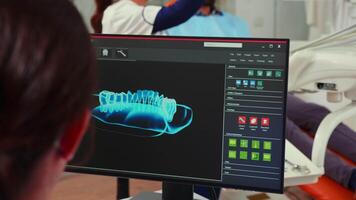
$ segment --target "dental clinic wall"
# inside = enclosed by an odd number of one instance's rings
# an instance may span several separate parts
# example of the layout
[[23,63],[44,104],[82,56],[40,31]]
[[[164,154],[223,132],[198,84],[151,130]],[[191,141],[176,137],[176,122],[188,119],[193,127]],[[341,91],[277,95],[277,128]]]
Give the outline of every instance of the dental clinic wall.
[[306,23],[305,4],[304,0],[223,0],[227,5],[228,1],[234,2],[235,14],[243,18],[247,21],[250,26],[251,32],[253,37],[270,37],[289,38],[293,40],[308,40],[308,35],[309,29]]
[[93,30],[90,24],[90,19],[93,14],[95,10],[95,7],[94,0],[72,0],[72,1],[77,8],[81,14],[84,20],[89,31],[92,32]]

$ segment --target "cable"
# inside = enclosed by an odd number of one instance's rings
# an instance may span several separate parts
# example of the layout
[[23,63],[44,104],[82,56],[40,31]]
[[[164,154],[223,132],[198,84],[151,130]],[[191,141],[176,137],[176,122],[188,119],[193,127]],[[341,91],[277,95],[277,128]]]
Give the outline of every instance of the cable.
[[209,189],[211,200],[218,200],[215,190],[215,188],[213,187],[209,187]]
[[214,187],[213,192],[215,200],[218,200],[219,198],[217,194],[216,193],[215,189]]

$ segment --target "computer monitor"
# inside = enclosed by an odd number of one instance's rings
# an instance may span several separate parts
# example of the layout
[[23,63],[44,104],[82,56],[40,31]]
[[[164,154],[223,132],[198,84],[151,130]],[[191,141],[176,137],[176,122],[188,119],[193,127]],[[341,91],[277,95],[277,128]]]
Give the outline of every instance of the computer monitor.
[[168,181],[273,192],[282,192],[284,178],[285,126],[289,41],[285,39],[210,38],[106,35],[92,35],[92,43],[96,51],[98,68],[99,86],[93,97],[92,119],[93,131],[86,135],[74,159],[67,167],[67,171]]

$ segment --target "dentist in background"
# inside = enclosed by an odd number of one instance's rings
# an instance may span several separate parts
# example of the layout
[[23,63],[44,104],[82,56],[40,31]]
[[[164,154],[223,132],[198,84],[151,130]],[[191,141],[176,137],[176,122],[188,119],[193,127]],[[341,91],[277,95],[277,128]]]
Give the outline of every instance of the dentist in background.
[[196,13],[202,4],[204,0],[178,0],[176,3],[169,7],[153,6],[147,5],[147,0],[95,0],[96,4],[96,10],[91,20],[91,23],[96,33],[113,34],[149,35],[153,34],[158,35],[165,35],[164,30],[178,25],[186,21]]

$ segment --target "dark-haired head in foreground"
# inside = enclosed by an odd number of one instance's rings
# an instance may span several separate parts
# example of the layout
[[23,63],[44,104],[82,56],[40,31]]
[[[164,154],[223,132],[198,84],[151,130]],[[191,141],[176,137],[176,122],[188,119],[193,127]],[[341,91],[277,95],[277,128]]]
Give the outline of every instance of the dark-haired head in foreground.
[[86,129],[89,119],[89,99],[94,87],[94,56],[91,48],[89,36],[80,15],[70,2],[66,0],[57,1],[47,0],[24,0],[20,1],[0,0],[0,200],[6,200],[33,199],[37,200],[46,199],[58,177],[62,172],[66,163],[71,159]]

